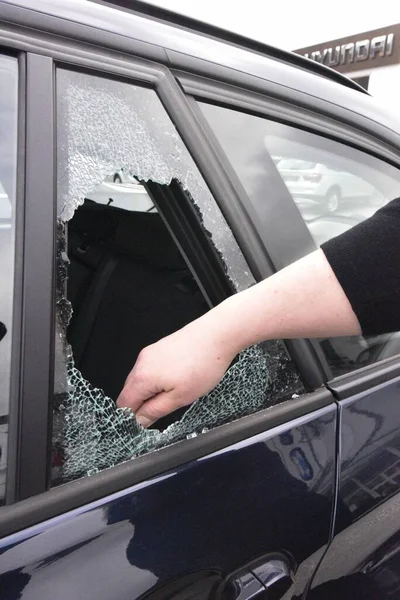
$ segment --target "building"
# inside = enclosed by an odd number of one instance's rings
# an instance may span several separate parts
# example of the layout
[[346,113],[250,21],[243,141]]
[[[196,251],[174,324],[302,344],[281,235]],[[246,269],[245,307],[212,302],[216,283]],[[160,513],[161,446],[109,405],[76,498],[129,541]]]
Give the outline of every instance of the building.
[[391,26],[343,38],[296,50],[295,52],[328,66],[342,73],[356,81],[373,95],[385,102],[400,115],[400,23]]

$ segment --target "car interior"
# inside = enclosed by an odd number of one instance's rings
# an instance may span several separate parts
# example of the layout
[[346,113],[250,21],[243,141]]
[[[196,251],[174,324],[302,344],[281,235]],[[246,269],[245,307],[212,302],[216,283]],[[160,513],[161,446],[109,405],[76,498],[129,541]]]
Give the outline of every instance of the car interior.
[[[109,397],[116,399],[142,348],[177,330],[206,312],[208,308],[206,301],[176,244],[158,212],[154,210],[135,210],[134,195],[131,210],[115,207],[112,202],[104,204],[88,199],[76,211],[73,217],[68,223],[68,256],[69,260],[67,294],[73,309],[72,317],[68,328],[68,340],[72,347],[76,367],[91,384],[102,389]],[[177,418],[176,414],[159,422],[157,427],[161,428]],[[96,198],[96,191],[90,197]]]

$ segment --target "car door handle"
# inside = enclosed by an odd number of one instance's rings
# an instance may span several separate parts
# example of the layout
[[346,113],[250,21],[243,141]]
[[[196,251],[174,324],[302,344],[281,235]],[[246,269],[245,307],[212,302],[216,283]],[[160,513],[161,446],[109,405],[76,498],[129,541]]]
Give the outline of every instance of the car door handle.
[[257,578],[252,572],[245,568],[231,576],[224,584],[220,593],[216,595],[216,600],[266,600],[266,588]]
[[294,576],[292,566],[288,557],[281,553],[276,553],[252,563],[250,570],[265,587],[267,591],[267,600],[280,600],[293,584],[294,580]]
[[224,600],[280,600],[293,584],[293,568],[287,556],[281,553],[274,553],[260,558],[232,574],[227,580],[220,594],[217,594],[217,598]]

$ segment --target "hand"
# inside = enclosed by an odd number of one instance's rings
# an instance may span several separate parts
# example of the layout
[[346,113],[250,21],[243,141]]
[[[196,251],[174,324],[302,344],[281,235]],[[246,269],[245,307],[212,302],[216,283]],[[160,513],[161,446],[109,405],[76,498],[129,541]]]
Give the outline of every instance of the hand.
[[118,407],[128,407],[135,412],[138,421],[146,428],[157,420],[181,407],[191,404],[194,400],[210,391],[221,379],[237,352],[227,342],[218,330],[218,321],[212,311],[177,332],[142,350],[126,381],[117,401]]

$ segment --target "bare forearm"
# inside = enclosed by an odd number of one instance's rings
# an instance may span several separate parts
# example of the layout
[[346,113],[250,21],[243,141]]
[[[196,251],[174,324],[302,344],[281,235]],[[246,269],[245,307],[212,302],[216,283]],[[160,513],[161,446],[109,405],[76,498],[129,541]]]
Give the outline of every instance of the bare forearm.
[[284,339],[308,337],[329,337],[360,334],[360,325],[323,252],[318,250],[246,291],[230,298],[208,314],[208,319],[215,321],[215,326],[226,343],[237,352],[250,345],[268,339]]
[[118,405],[130,407],[144,426],[148,426],[159,418],[209,392],[219,381],[236,354],[246,347],[266,339],[335,336],[361,333],[359,323],[323,252],[319,250],[244,292],[231,297],[199,319],[142,351],[118,399]]

